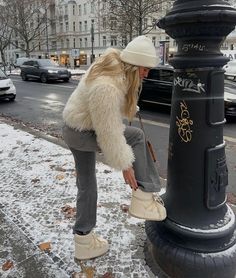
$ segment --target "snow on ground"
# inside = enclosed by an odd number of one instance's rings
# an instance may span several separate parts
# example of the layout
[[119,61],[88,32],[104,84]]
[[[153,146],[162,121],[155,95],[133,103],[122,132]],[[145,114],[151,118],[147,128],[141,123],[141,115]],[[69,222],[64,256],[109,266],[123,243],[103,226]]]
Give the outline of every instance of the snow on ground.
[[[12,127],[0,122],[0,161],[1,165],[0,178],[0,198],[1,210],[31,239],[36,247],[43,242],[51,242],[52,249],[49,255],[66,274],[57,277],[69,277],[75,271],[80,273],[81,269],[74,261],[72,228],[75,219],[67,219],[60,209],[66,205],[75,206],[76,193],[74,163],[72,155],[69,151],[59,146]],[[130,190],[123,182],[122,174],[113,170],[101,163],[97,163],[97,174],[99,199],[98,204],[97,226],[95,231],[109,240],[110,244],[110,250],[108,254],[94,260],[86,261],[86,266],[95,266],[97,277],[111,270],[116,277],[151,277],[149,268],[145,264],[143,250],[145,235],[143,221],[132,218],[120,208],[120,204],[130,204]],[[0,276],[5,277],[6,273],[0,271]]]

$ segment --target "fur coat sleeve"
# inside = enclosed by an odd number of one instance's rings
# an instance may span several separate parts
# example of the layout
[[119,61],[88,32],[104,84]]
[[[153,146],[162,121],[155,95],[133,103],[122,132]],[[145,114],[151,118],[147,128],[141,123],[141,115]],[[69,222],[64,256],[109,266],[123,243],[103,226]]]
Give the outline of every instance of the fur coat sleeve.
[[123,93],[114,86],[109,84],[100,84],[92,87],[91,92],[89,99],[89,109],[91,117],[93,127],[96,133],[97,137],[97,141],[104,155],[107,164],[114,168],[118,170],[123,170],[127,169],[132,166],[132,164],[134,161],[134,155],[132,149],[126,142],[124,135],[124,131],[125,127],[122,121],[122,116],[121,109],[124,98]]

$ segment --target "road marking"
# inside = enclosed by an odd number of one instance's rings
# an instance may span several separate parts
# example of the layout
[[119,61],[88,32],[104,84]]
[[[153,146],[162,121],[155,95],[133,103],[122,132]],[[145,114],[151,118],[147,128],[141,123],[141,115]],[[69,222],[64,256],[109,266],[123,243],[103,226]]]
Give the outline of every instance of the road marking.
[[[77,85],[73,86],[58,85],[56,84],[47,84],[49,83],[45,84],[35,82],[33,83],[34,82],[28,84],[35,84],[41,86],[46,86],[59,87],[64,88],[73,89],[77,87]],[[14,79],[13,78],[13,82],[20,82],[25,83],[25,81]]]
[[[143,123],[149,124],[161,127],[168,128],[169,130],[170,126],[167,124],[158,122],[150,120],[142,119]],[[236,138],[228,136],[224,136],[224,140],[234,143],[236,143]],[[136,122],[139,122],[139,119],[138,118],[134,118],[135,123]]]
[[[168,128],[170,128],[169,124],[162,123],[150,120],[147,120],[142,118],[142,120],[144,123],[158,126],[166,128],[170,129]],[[139,122],[139,119],[138,118],[134,118],[135,123],[136,122]]]

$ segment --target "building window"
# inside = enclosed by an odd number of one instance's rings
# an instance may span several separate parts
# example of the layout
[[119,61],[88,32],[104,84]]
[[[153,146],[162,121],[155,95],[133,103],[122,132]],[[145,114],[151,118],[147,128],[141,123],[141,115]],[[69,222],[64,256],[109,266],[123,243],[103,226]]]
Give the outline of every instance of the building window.
[[125,36],[122,37],[122,42],[121,43],[124,48],[127,44],[127,40]]
[[70,40],[68,39],[66,39],[66,47],[69,48],[70,48]]
[[111,36],[111,46],[117,46],[117,37],[115,36]]
[[87,47],[88,43],[88,42],[87,38],[84,38],[85,43],[85,47]]
[[79,22],[79,31],[82,32],[82,22]]
[[75,5],[73,5],[73,15],[75,15]]
[[73,31],[76,31],[75,22],[73,22]]
[[57,42],[56,41],[52,41],[52,49],[57,49]]
[[84,31],[87,32],[87,26],[88,28],[87,24],[87,21],[84,21]]
[[154,29],[157,29],[156,19],[152,19],[152,24]]
[[106,9],[106,5],[107,7],[106,2],[106,0],[103,0],[103,6],[102,8],[105,12]]
[[85,2],[84,7],[84,15],[87,15],[87,4]]
[[76,48],[76,40],[77,39],[73,38],[73,48]]
[[67,31],[69,31],[69,26],[68,22],[65,22],[66,30]]
[[80,40],[80,48],[84,47],[83,46],[82,42],[82,38],[80,38],[79,42]]
[[60,26],[60,31],[62,34],[63,30],[63,23],[61,21]]
[[68,15],[68,5],[65,5],[65,15]]
[[64,40],[62,38],[61,43],[61,48],[64,48]]
[[94,3],[93,2],[95,1],[92,1],[91,4],[91,13],[94,13]]
[[80,4],[78,7],[78,13],[80,17],[82,14],[82,9]]
[[105,31],[106,29],[106,18],[103,18],[102,21],[102,26]]
[[147,28],[148,26],[148,19],[146,18],[144,18],[144,28]]
[[107,45],[107,43],[106,36],[103,36],[103,47],[106,47]]
[[156,37],[152,37],[152,41],[154,45],[155,47],[156,45]]
[[112,17],[114,18],[111,18],[111,30],[116,30],[117,26],[117,22],[116,18]]

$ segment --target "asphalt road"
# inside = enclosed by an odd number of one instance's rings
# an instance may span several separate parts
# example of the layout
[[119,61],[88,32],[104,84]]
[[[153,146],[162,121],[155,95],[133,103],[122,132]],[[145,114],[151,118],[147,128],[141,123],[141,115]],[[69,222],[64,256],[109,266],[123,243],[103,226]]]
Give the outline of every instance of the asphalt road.
[[[62,112],[66,102],[70,95],[76,87],[79,81],[73,80],[69,83],[57,82],[46,84],[36,81],[23,82],[19,76],[11,76],[17,90],[17,96],[15,102],[0,102],[0,114],[19,120],[31,126],[44,131],[52,135],[60,135],[62,124]],[[153,144],[159,160],[159,170],[162,177],[166,177],[169,129],[169,124],[170,114],[168,110],[158,107],[148,107],[150,108],[140,111],[144,120],[144,125],[147,136]],[[224,135],[230,140],[228,141],[236,142],[236,121],[225,124]],[[139,122],[135,121],[132,124],[139,127]]]

